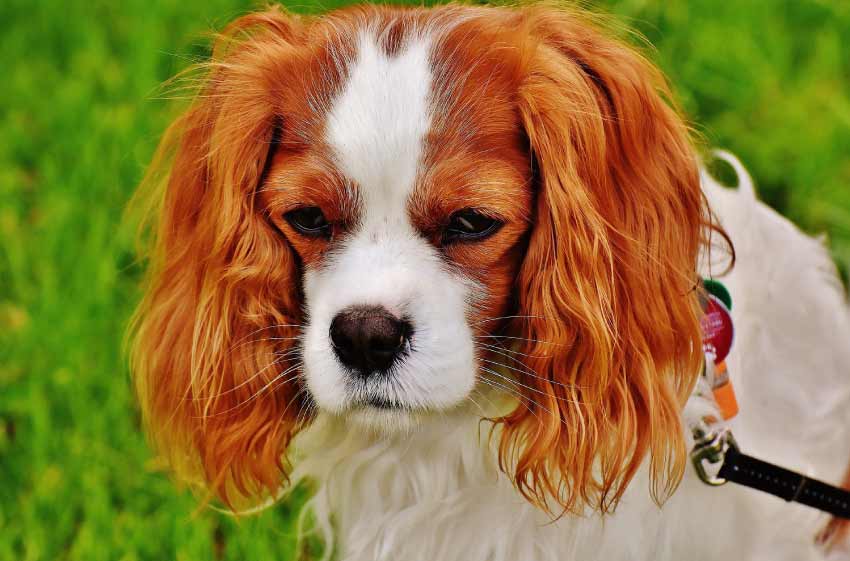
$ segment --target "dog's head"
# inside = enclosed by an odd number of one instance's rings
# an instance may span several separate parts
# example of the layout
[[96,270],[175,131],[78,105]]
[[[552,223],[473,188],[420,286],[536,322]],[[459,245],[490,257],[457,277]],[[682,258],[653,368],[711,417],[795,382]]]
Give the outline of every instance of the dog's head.
[[658,496],[675,484],[685,462],[680,411],[699,370],[701,358],[694,268],[708,223],[694,151],[657,70],[633,51],[605,34],[578,13],[543,6],[514,9],[446,6],[432,9],[357,7],[321,17],[296,17],[275,9],[237,19],[219,39],[197,99],[165,136],[151,176],[164,178],[150,284],[137,316],[133,365],[143,410],[156,442],[180,472],[197,475],[225,501],[278,489],[288,470],[287,445],[317,412],[350,418],[352,429],[406,427],[469,402],[477,388],[490,387],[514,400],[497,422],[501,466],[527,498],[545,507],[612,506],[647,454]]

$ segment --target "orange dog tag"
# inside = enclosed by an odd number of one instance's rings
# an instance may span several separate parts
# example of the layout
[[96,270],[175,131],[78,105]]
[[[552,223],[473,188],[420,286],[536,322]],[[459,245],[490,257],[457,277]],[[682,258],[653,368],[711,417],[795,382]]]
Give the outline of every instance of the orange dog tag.
[[739,410],[733,386],[729,378],[727,367],[725,361],[715,365],[714,378],[712,385],[713,393],[724,421],[736,416]]
[[731,313],[731,298],[727,290],[718,282],[713,280],[704,282],[708,293],[703,306],[703,316],[700,321],[703,334],[703,350],[705,354],[706,365],[705,374],[712,388],[714,397],[725,421],[733,417],[739,412],[738,405],[725,360],[730,352],[734,339],[734,329]]

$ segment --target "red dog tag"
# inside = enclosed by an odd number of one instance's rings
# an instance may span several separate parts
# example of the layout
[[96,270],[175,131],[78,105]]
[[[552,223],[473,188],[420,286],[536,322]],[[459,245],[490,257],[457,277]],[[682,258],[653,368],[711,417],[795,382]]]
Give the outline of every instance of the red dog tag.
[[715,364],[722,363],[729,354],[734,338],[734,330],[731,315],[728,309],[720,299],[709,293],[703,316],[700,321],[703,334],[703,349],[708,358],[712,359]]
[[731,314],[724,301],[714,294],[708,294],[704,309],[704,313],[700,321],[703,334],[703,349],[706,359],[706,374],[712,387],[713,393],[723,418],[727,420],[735,416],[738,411],[738,404],[729,377],[725,360],[729,353],[734,339],[734,329]]

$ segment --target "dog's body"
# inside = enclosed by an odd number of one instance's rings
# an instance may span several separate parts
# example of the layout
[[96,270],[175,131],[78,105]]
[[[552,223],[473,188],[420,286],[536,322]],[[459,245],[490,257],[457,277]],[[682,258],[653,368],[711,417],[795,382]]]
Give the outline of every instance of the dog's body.
[[728,264],[727,232],[737,250],[737,264],[724,279],[734,299],[735,348],[728,362],[742,412],[730,424],[744,451],[836,483],[850,455],[850,314],[826,251],[758,201],[741,167],[739,190],[724,190],[700,170],[699,157],[658,71],[634,50],[612,38],[579,11],[550,6],[499,8],[448,5],[430,9],[363,6],[303,19],[274,9],[240,18],[219,39],[198,99],[166,136],[151,175],[163,192],[149,288],[136,318],[133,369],[148,429],[179,475],[204,485],[232,508],[268,499],[294,480],[319,482],[310,509],[327,542],[347,561],[442,561],[814,559],[819,513],[733,485],[713,489],[698,482],[687,464],[691,422],[718,415],[702,386],[701,277],[721,275]]
[[[613,515],[564,516],[554,521],[519,497],[511,482],[500,472],[480,407],[488,407],[488,396],[482,394],[469,409],[435,420],[420,430],[388,439],[366,432],[352,431],[340,420],[324,419],[303,435],[304,457],[295,474],[320,483],[310,506],[326,539],[339,545],[342,561],[402,560],[407,561],[614,561],[699,561],[704,560],[799,561],[825,558],[814,538],[828,517],[821,512],[729,483],[721,487],[708,487],[689,468],[677,492],[660,508],[650,499],[645,471],[635,479]],[[741,411],[729,424],[744,452],[837,485],[850,457],[850,382],[846,368],[850,361],[850,321],[844,292],[822,243],[806,236],[785,219],[755,199],[749,178],[739,166],[741,187],[727,190],[705,174],[703,181],[710,203],[738,250],[736,269],[722,278],[734,298],[735,346],[728,360]],[[705,402],[694,396],[684,415],[699,418],[704,412]],[[847,554],[836,550],[835,560]]]

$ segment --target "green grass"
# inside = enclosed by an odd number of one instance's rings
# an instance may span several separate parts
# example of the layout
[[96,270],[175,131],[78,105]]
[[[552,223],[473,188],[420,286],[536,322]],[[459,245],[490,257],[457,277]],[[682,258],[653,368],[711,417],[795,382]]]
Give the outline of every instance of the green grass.
[[[0,84],[0,560],[73,559],[292,559],[292,512],[284,506],[239,523],[209,510],[197,511],[193,496],[175,489],[165,474],[155,468],[141,432],[120,344],[126,320],[138,295],[139,267],[133,262],[131,229],[121,223],[123,207],[141,176],[161,131],[175,114],[175,104],[156,99],[158,85],[208,49],[203,32],[219,27],[252,5],[236,0],[103,1],[81,2],[5,0],[0,7],[0,60],[4,61]],[[750,167],[766,200],[813,232],[827,231],[839,262],[850,265],[850,51],[843,39],[850,35],[850,4],[842,0],[749,2],[623,0],[602,2],[656,45],[652,55],[670,76],[689,115],[711,144],[732,149]]]

